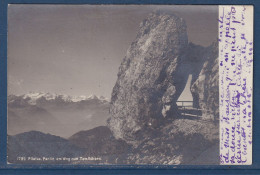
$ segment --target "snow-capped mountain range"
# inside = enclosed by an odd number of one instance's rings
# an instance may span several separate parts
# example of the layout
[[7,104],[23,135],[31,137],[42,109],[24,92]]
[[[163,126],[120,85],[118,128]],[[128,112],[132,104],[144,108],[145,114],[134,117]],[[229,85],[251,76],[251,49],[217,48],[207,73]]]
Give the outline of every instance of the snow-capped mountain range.
[[60,99],[64,101],[65,102],[78,102],[90,100],[98,100],[102,102],[109,102],[109,99],[103,96],[98,96],[94,95],[86,96],[83,95],[79,96],[73,96],[62,94],[40,92],[29,92],[31,93],[20,95],[9,95],[9,99],[8,103],[12,103],[15,99],[11,98],[14,97],[21,98],[27,101],[28,101],[28,103],[32,105],[36,105],[36,102],[41,99],[45,99],[47,101],[52,101],[58,99]]

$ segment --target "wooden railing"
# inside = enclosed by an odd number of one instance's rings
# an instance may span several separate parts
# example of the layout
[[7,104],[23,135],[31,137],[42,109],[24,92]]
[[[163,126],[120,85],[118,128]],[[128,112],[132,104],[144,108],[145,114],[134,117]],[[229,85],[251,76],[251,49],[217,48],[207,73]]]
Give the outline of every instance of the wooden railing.
[[[200,112],[197,112],[202,110],[203,109],[195,108],[193,106],[193,101],[177,101],[176,103],[179,108],[182,108],[179,110],[182,110],[182,114],[181,112],[182,115],[194,116],[198,117],[199,116],[198,113]],[[192,110],[193,112],[191,113],[187,111],[189,111]],[[195,113],[194,115],[194,111],[196,111]],[[181,102],[181,106],[180,104]]]
[[[202,111],[207,113],[212,113],[210,114],[214,113],[210,110],[202,109],[198,107],[197,108],[195,107],[194,109],[193,105],[193,101],[177,101],[176,103],[181,113],[181,115],[190,117],[194,118],[192,117],[201,117],[202,115]],[[219,119],[216,117],[214,117],[214,121],[218,121]]]
[[[179,103],[183,104],[180,106],[185,107],[193,107],[193,101],[178,101],[176,102],[177,106],[179,106],[178,103]],[[183,105],[186,103],[191,103],[191,105]]]

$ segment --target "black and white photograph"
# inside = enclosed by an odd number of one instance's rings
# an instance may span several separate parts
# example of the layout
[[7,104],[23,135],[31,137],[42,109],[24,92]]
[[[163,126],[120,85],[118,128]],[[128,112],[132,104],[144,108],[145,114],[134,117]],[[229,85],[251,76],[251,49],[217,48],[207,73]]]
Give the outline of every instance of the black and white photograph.
[[219,43],[218,39],[219,9],[217,5],[110,5],[10,4],[8,8],[8,27],[7,78],[8,82],[7,113],[7,158],[8,164],[28,164],[105,165],[219,165],[219,131]]

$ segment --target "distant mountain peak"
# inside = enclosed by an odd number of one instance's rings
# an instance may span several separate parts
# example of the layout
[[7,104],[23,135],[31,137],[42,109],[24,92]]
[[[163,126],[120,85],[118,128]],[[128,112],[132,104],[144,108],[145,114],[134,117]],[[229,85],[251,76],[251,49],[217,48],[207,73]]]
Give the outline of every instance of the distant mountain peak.
[[35,105],[37,100],[43,97],[47,100],[53,100],[58,96],[55,94],[40,92],[30,92],[27,94],[21,95],[23,99],[30,99],[29,102],[31,105]]
[[93,95],[88,96],[88,99],[98,99],[98,97],[97,96],[92,94]]

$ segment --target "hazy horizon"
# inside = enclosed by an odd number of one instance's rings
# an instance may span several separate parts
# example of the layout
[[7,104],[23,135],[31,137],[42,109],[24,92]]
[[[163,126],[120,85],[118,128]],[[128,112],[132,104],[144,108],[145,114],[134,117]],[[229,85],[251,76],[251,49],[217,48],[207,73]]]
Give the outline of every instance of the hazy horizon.
[[189,41],[199,45],[208,46],[217,38],[217,28],[218,6],[160,5],[31,5],[8,5],[8,94],[25,94],[31,92],[46,92],[76,96],[84,95],[88,96],[92,94],[99,96],[103,96],[110,98],[113,87],[116,81],[119,66],[126,53],[127,49],[134,40],[140,23],[150,13],[159,9],[163,11],[170,11],[175,13],[186,21]]

